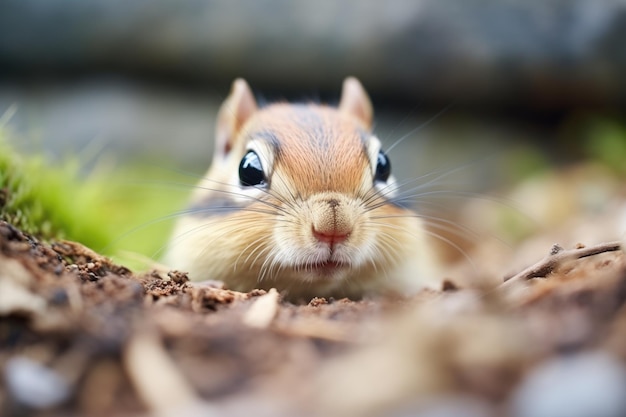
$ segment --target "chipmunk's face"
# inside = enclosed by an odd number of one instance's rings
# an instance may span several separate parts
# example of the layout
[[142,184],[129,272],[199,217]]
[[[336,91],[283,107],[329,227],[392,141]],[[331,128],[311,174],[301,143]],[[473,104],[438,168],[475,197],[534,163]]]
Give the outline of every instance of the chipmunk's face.
[[245,84],[236,87],[220,113],[221,125],[218,129],[217,150],[207,180],[203,182],[194,204],[205,220],[206,238],[194,240],[187,253],[197,258],[194,267],[208,271],[207,278],[224,280],[232,288],[245,290],[272,286],[301,293],[302,287],[326,290],[364,284],[369,280],[382,279],[397,266],[420,230],[419,222],[411,212],[394,204],[396,185],[391,172],[391,165],[378,140],[370,131],[371,111],[369,100],[356,80],[348,80],[345,85],[339,108],[316,105],[275,104],[258,110]]
[[265,238],[273,244],[260,259],[266,264],[260,274],[263,279],[282,274],[307,282],[343,280],[359,268],[376,266],[384,270],[389,239],[391,235],[378,217],[398,208],[389,208],[389,201],[396,193],[389,160],[381,148],[379,140],[366,130],[358,120],[335,109],[317,106],[273,105],[258,112],[243,129],[246,144],[236,174],[231,180],[239,182],[241,198],[260,210],[272,212],[265,218],[272,230]]

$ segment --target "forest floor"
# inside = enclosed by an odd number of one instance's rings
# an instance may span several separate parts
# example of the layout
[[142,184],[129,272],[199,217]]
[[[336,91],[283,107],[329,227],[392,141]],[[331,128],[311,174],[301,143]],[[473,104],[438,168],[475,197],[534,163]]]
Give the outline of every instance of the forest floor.
[[[302,306],[284,302],[276,291],[233,292],[216,283],[190,283],[184,273],[156,271],[136,273],[73,241],[44,243],[0,220],[0,416],[121,416],[138,415],[189,416],[549,416],[626,416],[626,268],[626,257],[618,241],[570,247],[545,246],[545,256],[527,269],[519,268],[511,279],[491,285],[473,285],[448,280],[439,291],[426,290],[407,299],[370,298],[358,301],[315,298]],[[502,270],[502,278],[512,271]]]

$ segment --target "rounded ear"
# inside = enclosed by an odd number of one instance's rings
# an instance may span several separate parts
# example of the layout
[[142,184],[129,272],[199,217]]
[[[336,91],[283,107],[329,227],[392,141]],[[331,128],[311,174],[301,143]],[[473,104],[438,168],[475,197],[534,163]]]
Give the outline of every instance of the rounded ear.
[[349,77],[344,80],[342,90],[339,106],[339,110],[350,114],[360,120],[366,127],[370,128],[373,120],[373,110],[371,102],[367,93],[360,82],[355,77]]
[[257,104],[250,88],[245,80],[239,78],[234,81],[231,88],[231,92],[220,108],[218,115],[216,126],[215,148],[214,159],[218,158],[221,159],[226,157],[234,147],[241,128],[249,118],[258,109]]

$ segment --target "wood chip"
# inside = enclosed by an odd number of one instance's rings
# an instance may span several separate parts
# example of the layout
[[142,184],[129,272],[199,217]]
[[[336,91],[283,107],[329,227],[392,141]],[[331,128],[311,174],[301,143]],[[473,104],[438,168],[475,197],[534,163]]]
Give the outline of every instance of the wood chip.
[[280,296],[276,289],[272,288],[264,295],[257,298],[247,311],[243,318],[243,322],[250,327],[261,328],[261,329],[266,328],[271,324],[278,311]]
[[138,394],[148,408],[157,413],[170,413],[176,410],[187,408],[199,402],[199,398],[192,387],[180,372],[177,366],[172,360],[155,335],[146,332],[142,332],[133,337],[127,346],[124,353],[124,363],[130,378]]
[[26,288],[11,279],[0,276],[0,315],[6,315],[19,313],[26,314],[44,314],[47,304],[45,299],[38,295],[32,293]]
[[355,343],[360,343],[364,341],[355,332],[353,326],[348,323],[333,322],[327,320],[310,317],[308,318],[300,318],[292,320],[289,324],[282,324],[275,326],[275,330],[279,332],[290,336],[325,340],[334,342]]

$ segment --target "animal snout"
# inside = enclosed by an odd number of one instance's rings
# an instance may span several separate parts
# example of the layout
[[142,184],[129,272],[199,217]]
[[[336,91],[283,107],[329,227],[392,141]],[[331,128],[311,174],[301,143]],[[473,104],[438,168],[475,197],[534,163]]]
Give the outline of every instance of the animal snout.
[[334,197],[318,199],[313,206],[313,219],[311,228],[313,237],[318,241],[332,246],[344,242],[349,238],[354,226],[354,220],[347,205],[338,197]]
[[340,230],[336,229],[326,230],[316,230],[314,225],[312,229],[313,236],[319,241],[328,244],[332,246],[347,240],[350,234],[350,231]]

